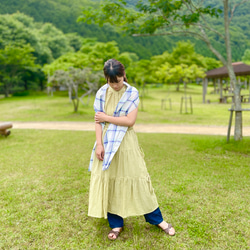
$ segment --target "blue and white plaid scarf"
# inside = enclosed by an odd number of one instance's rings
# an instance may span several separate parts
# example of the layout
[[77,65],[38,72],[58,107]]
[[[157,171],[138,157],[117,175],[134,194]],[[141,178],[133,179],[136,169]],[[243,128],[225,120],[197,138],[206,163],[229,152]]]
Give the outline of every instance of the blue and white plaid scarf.
[[[129,127],[123,126],[118,126],[114,124],[110,123],[103,140],[105,154],[104,152],[103,170],[107,170],[109,167],[113,158],[119,147],[128,128]],[[123,83],[128,87],[118,103],[113,115],[115,117],[125,116],[132,111],[138,107],[139,101],[139,95],[138,90],[134,87],[125,82]],[[98,90],[94,103],[94,108],[95,112],[105,112],[104,110],[105,104],[106,92],[109,86],[110,85],[106,84]],[[95,155],[96,141],[94,147],[92,151],[91,158],[89,166],[89,171],[91,171],[94,157]],[[102,129],[104,128],[105,124],[102,122]]]

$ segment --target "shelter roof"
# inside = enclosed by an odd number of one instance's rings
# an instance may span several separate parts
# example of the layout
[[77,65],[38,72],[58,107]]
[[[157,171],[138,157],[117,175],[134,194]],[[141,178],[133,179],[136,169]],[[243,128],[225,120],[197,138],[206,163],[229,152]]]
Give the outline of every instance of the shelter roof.
[[[250,65],[245,64],[242,62],[234,62],[236,63],[232,63],[233,68],[236,76],[243,76],[250,75]],[[209,78],[219,78],[228,77],[228,71],[225,65],[224,67],[222,67],[210,70],[206,72],[206,77]]]

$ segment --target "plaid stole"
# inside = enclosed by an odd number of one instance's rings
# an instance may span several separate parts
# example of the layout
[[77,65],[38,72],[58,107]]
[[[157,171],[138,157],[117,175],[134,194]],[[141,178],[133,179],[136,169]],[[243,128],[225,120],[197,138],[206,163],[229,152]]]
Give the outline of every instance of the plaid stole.
[[[110,123],[106,133],[103,140],[105,154],[104,155],[103,166],[103,170],[107,170],[109,167],[113,158],[119,147],[128,128],[129,127],[123,126],[118,126],[114,124]],[[129,85],[129,84],[125,82],[123,83],[128,87],[118,103],[113,115],[115,117],[125,116],[136,108],[138,107],[139,101],[139,94],[136,88]],[[110,85],[106,84],[99,89],[96,95],[94,104],[94,108],[95,112],[105,112],[104,109],[105,104],[106,92],[109,86]],[[96,147],[96,141],[95,143],[92,152],[89,167],[89,171],[91,171]],[[102,128],[104,128],[105,123],[102,123]]]

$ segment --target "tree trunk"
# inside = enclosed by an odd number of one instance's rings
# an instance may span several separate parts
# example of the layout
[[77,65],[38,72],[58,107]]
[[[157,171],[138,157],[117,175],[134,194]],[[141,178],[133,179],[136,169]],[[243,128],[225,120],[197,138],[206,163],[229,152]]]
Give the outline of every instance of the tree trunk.
[[69,100],[69,104],[72,100],[72,92],[71,87],[68,87],[68,92]]
[[28,84],[27,80],[24,81],[24,86],[26,92],[28,89]]
[[9,90],[7,85],[4,85],[4,92],[5,98],[8,98],[9,96]]
[[177,82],[176,91],[179,91],[180,82],[179,81]]
[[74,112],[77,112],[78,111],[79,103],[79,98],[73,98],[72,102],[73,101],[74,108]]
[[[240,93],[241,87],[240,89],[240,84],[237,83],[236,77],[233,69],[232,62],[231,47],[230,43],[229,22],[229,17],[228,12],[229,14],[228,0],[223,0],[224,8],[224,16],[225,36],[225,40],[227,55],[227,67],[230,79],[234,89],[234,96],[235,110],[241,110],[241,98]],[[234,137],[235,141],[243,140],[242,139],[242,111],[235,111],[235,126]]]
[[39,80],[40,90],[43,91],[44,90],[44,86],[43,81],[42,79]]
[[[75,85],[73,87],[74,92],[74,96],[72,96],[72,99],[74,107],[74,112],[77,112],[78,110],[79,104],[78,91],[78,87],[79,86]],[[73,95],[73,90],[72,93]]]

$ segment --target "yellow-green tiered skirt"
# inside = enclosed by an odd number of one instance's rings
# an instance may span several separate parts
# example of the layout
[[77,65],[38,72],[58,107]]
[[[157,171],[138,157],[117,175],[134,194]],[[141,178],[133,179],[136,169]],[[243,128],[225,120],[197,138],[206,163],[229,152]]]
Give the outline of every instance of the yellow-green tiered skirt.
[[[95,155],[93,163],[91,174],[89,198],[89,204],[88,215],[94,217],[102,218],[107,218],[107,212],[115,214],[125,218],[129,216],[133,216],[142,215],[154,211],[158,206],[157,199],[155,195],[147,169],[145,164],[143,152],[139,146],[137,136],[133,128],[128,128],[128,129],[120,146],[114,157],[108,170],[102,170],[102,161],[99,161]],[[105,134],[108,127],[107,123],[102,134]]]

